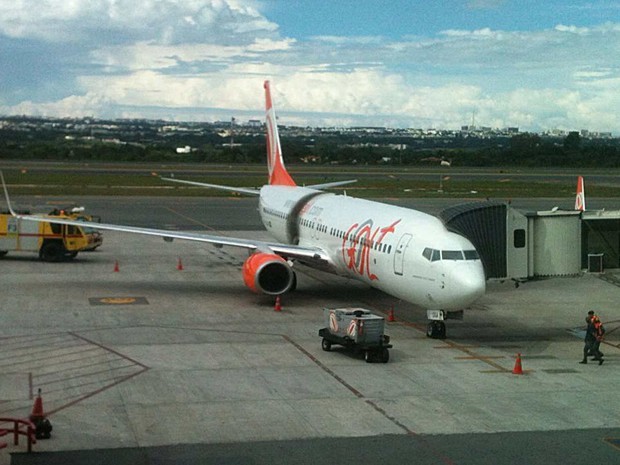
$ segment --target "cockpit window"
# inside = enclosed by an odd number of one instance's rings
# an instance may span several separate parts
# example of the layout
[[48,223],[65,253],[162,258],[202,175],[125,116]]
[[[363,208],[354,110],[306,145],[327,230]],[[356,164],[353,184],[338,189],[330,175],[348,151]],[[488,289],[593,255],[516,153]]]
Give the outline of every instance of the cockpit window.
[[428,248],[425,248],[422,254],[427,260],[432,261],[438,261],[441,259],[440,252],[439,250],[430,248],[426,247]]
[[468,260],[476,260],[480,259],[478,252],[475,250],[466,250],[464,251],[465,259]]
[[432,262],[442,260],[479,260],[480,258],[478,253],[475,249],[462,251],[460,250],[446,250],[440,251],[440,250],[427,247],[423,251],[422,255],[428,260]]
[[464,259],[463,252],[459,250],[443,250],[441,253],[443,261],[444,260],[462,260]]

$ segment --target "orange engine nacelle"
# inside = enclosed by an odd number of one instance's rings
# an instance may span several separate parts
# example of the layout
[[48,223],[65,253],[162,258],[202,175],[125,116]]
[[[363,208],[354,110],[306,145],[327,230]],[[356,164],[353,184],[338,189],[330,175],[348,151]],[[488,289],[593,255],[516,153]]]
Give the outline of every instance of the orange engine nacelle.
[[290,265],[281,257],[275,254],[261,253],[255,253],[248,258],[244,263],[242,268],[244,281],[247,287],[256,292],[271,295],[280,295],[287,291],[292,287],[295,277]]

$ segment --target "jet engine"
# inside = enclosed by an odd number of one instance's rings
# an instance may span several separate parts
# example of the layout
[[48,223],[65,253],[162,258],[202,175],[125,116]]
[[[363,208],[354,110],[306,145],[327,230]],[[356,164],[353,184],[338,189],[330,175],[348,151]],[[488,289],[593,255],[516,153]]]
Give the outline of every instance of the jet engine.
[[281,257],[275,254],[263,253],[255,253],[248,258],[244,263],[242,267],[244,282],[252,291],[269,295],[279,295],[289,290],[294,285],[295,277],[294,273],[289,264]]

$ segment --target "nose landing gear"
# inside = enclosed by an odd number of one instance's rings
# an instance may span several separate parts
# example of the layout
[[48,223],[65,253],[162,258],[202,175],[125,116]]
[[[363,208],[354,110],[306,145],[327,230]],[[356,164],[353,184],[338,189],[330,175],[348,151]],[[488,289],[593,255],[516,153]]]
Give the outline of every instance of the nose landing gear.
[[444,320],[450,319],[459,320],[463,320],[463,310],[452,311],[436,310],[427,310],[427,317],[430,321],[428,323],[426,333],[427,337],[435,339],[446,339],[446,327]]
[[428,322],[426,333],[427,337],[435,339],[446,339],[446,326],[444,321],[433,320]]

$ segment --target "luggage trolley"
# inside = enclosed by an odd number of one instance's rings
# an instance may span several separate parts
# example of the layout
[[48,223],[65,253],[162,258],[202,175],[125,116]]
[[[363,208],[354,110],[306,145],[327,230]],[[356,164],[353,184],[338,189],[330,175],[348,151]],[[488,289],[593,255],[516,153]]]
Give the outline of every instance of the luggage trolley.
[[348,349],[364,353],[364,357],[367,363],[376,362],[388,363],[389,358],[389,348],[392,348],[389,336],[384,335],[384,318],[374,315],[370,311],[360,308],[323,308],[324,320],[327,326],[319,330],[319,335],[322,339],[322,349],[329,352],[333,344],[341,345]]

